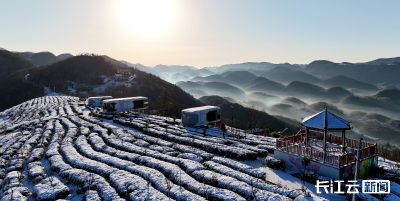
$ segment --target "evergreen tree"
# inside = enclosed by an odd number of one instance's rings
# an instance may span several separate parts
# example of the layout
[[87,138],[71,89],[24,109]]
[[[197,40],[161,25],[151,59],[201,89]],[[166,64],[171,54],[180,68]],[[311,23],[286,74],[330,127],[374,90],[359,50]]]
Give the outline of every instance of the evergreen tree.
[[163,111],[163,115],[165,115],[165,110],[167,110],[173,106],[174,101],[170,93],[165,89],[164,90],[157,99],[157,104],[162,111]]

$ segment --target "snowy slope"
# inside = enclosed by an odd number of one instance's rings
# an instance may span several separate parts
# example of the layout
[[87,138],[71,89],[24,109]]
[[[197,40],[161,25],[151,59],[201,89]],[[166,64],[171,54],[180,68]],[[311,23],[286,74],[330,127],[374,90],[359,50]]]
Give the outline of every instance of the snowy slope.
[[[8,200],[12,198],[20,200],[39,200],[54,199],[77,200],[197,200],[291,200],[311,199],[300,195],[300,181],[288,172],[273,170],[262,165],[263,158],[273,151],[276,139],[249,134],[244,131],[230,128],[224,140],[221,132],[216,128],[203,129],[184,127],[171,118],[152,115],[148,116],[136,115],[109,120],[91,116],[89,111],[79,106],[79,98],[68,96],[46,96],[27,101],[0,113],[0,188],[0,200]],[[309,185],[313,200],[344,200],[345,196],[330,194],[317,194],[314,186]],[[394,189],[399,185],[394,183]],[[397,193],[391,197],[397,198]],[[77,115],[83,111],[83,115]]]

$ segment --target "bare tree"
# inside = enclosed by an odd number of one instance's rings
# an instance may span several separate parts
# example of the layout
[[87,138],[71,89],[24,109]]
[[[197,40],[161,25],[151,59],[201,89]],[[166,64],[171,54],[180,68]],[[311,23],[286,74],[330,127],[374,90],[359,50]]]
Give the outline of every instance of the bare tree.
[[218,127],[221,132],[222,132],[223,136],[224,140],[225,139],[225,135],[227,131],[225,123],[223,121],[219,123]]
[[252,134],[254,129],[255,128],[256,128],[262,125],[262,124],[265,120],[265,110],[264,108],[260,110],[258,109],[253,105],[252,105],[246,108],[246,114],[248,118],[248,127],[250,130]]
[[148,191],[147,196],[147,200],[151,199],[150,198],[149,195],[150,197],[150,193],[149,193],[151,181],[150,180],[150,173],[148,173],[146,177],[147,187]]
[[9,179],[5,182],[6,190],[8,186],[9,187],[7,191],[10,191],[11,193],[11,200],[14,200],[13,196],[15,188],[13,187],[11,187],[11,183],[12,185],[11,180],[12,179]]
[[85,184],[89,187],[88,188],[90,192],[91,187],[94,183],[95,182],[95,178],[93,173],[88,173],[90,174],[86,174],[85,180]]
[[251,186],[250,184],[251,188],[251,192],[253,197],[253,200],[256,200],[256,196],[258,189],[257,190],[258,183],[258,179],[254,179],[257,181],[251,180]]
[[303,157],[301,160],[302,165],[304,166],[300,167],[295,166],[299,169],[300,175],[301,184],[301,188],[300,190],[304,192],[306,196],[310,196],[309,192],[308,194],[307,192],[308,186],[311,184],[307,184],[307,180],[308,174],[307,166],[311,163],[311,159],[310,159],[307,157]]
[[52,175],[51,171],[47,169],[44,170],[49,182],[50,182],[51,186],[52,187],[50,187],[52,191],[54,191],[53,186],[55,185],[54,182],[54,177]]
[[211,183],[214,187],[215,186],[218,184],[218,179],[216,174],[214,173],[212,173],[211,178]]
[[177,181],[178,180],[179,187],[181,188],[181,170],[180,168],[178,173],[177,171],[174,175],[174,177]]
[[169,198],[170,201],[170,194],[171,190],[173,187],[173,183],[171,181],[166,178],[168,177],[165,177],[165,180],[167,187],[168,192],[167,195]]
[[123,183],[125,184],[123,185],[125,189],[125,197],[128,198],[129,191],[130,187],[131,186],[129,182],[125,182],[127,183]]
[[209,200],[209,198],[208,197],[209,193],[208,190],[209,192],[208,185],[205,184],[205,179],[204,174],[202,174],[203,182],[201,186],[205,195],[207,200]]

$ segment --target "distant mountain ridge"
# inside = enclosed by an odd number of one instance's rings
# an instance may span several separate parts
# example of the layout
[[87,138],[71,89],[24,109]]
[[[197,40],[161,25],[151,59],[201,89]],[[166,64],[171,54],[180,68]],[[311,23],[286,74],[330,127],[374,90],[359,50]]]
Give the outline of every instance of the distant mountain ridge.
[[222,82],[215,82],[213,81],[209,82],[195,81],[197,82],[189,81],[184,81],[176,83],[177,86],[188,92],[193,90],[196,89],[195,92],[200,92],[195,94],[198,98],[202,93],[213,95],[218,95],[231,97],[236,99],[237,97],[240,100],[246,97],[246,93],[241,89],[232,85]]
[[61,54],[57,56],[50,52],[40,52],[36,53],[30,52],[15,52],[16,54],[20,54],[19,55],[27,60],[31,61],[34,65],[38,67],[40,66],[49,65],[54,63],[68,58],[73,56],[72,54],[66,53]]
[[325,76],[332,77],[340,75],[344,75],[347,77],[367,83],[373,84],[375,85],[380,83],[391,84],[395,85],[400,83],[398,76],[400,73],[400,63],[396,63],[396,65],[384,65],[358,64],[351,64],[335,63],[330,61],[322,60],[312,62],[306,66],[305,71],[312,74]]
[[19,55],[15,53],[2,49],[4,50],[0,50],[0,80],[5,78],[10,75],[20,70],[35,67],[35,65],[31,62],[25,59]]
[[392,64],[398,62],[400,62],[400,57],[395,57],[393,58],[382,58],[367,62],[365,62],[365,64],[380,65],[385,65]]
[[385,109],[391,111],[395,111],[400,112],[400,90],[398,89],[382,89],[375,94],[371,96],[362,96],[364,97],[356,96],[351,96],[347,97],[340,101],[340,105],[341,104],[348,107],[360,108],[365,107],[380,108]]
[[251,83],[256,83],[246,88],[245,87],[245,91],[249,91],[250,92],[254,91],[265,92],[280,92],[284,90],[285,89],[285,85],[281,84],[282,83],[275,82],[266,78],[257,78]]
[[190,66],[173,65],[163,65],[159,64],[161,65],[156,65],[153,69],[159,72],[163,72],[174,73],[183,72],[187,70],[196,70],[197,68]]
[[[80,96],[110,95],[114,97],[144,96],[149,97],[150,104],[154,109],[158,109],[155,102],[162,91],[166,89],[170,92],[174,100],[174,105],[170,112],[180,116],[180,110],[184,108],[204,105],[192,96],[176,86],[163,80],[158,77],[130,67],[117,65],[105,60],[104,56],[88,55],[80,55],[78,56],[70,57],[66,59],[47,66],[28,68],[18,71],[0,82],[0,97],[5,97],[0,99],[0,110],[5,109],[24,101],[37,97],[45,95],[43,86],[49,87],[52,91],[54,87],[58,93],[68,94]],[[125,70],[137,75],[136,79],[132,81],[125,81],[125,84],[121,84],[117,85],[113,84],[109,85],[105,84],[120,70]],[[94,88],[101,86],[101,91],[95,91]]]
[[321,85],[325,87],[337,87],[335,86],[346,88],[353,88],[371,91],[376,91],[379,89],[374,85],[356,80],[343,75],[338,75],[324,80],[322,80]]
[[133,64],[126,61],[120,60],[122,61],[118,61],[128,66],[137,68],[138,69],[145,72],[150,73],[157,76],[161,77],[161,73],[156,70],[152,69],[154,68],[147,67],[141,64]]
[[313,84],[316,84],[322,81],[318,78],[301,70],[295,70],[284,67],[276,67],[266,72],[265,73],[261,75],[271,80],[285,84],[292,83],[290,82],[296,81],[305,82]]
[[[233,113],[234,122],[236,125],[240,124],[244,125],[248,124],[248,119],[247,115],[249,109],[239,104],[230,102],[226,99],[222,97],[218,96],[204,96],[198,99],[205,104],[218,106],[222,109],[220,110],[221,118],[227,122],[231,122],[232,115],[232,111],[231,106],[234,106]],[[294,133],[298,131],[295,125],[288,123],[268,114],[268,113],[260,111],[256,112],[260,114],[260,118],[262,118],[261,126],[265,127],[266,126],[274,129],[275,130],[282,130],[288,128],[288,133]]]

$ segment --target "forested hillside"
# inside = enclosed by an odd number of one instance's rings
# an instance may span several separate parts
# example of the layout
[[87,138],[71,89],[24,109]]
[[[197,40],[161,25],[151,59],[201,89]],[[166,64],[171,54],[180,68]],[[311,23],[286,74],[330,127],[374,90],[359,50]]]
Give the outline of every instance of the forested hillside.
[[[15,73],[0,82],[4,83],[0,87],[1,102],[0,111],[35,97],[41,96],[45,94],[44,87],[62,94],[82,96],[110,95],[114,97],[143,96],[149,97],[151,109],[157,109],[155,102],[157,98],[164,89],[168,90],[171,94],[174,100],[174,105],[167,114],[179,115],[179,112],[182,108],[200,106],[203,104],[178,87],[165,81],[158,77],[131,67],[116,65],[106,61],[102,56],[94,55],[78,55],[55,63],[50,65],[25,69]],[[120,81],[114,80],[114,75],[119,73],[119,71],[128,71],[131,77]]]

